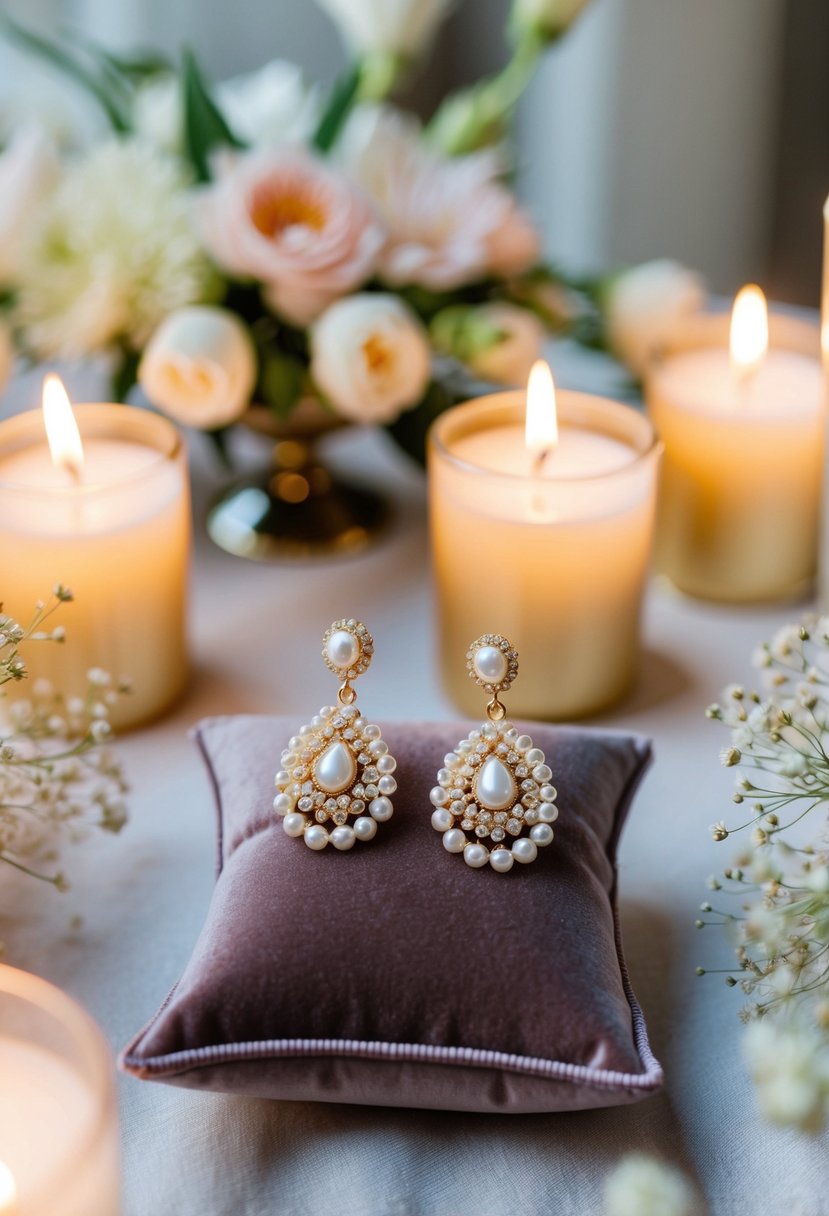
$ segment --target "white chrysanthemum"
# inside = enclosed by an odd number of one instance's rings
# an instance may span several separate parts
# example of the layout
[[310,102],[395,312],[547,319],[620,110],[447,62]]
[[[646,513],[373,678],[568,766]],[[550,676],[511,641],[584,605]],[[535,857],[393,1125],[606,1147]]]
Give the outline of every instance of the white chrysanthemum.
[[17,318],[29,346],[40,358],[73,358],[86,356],[120,341],[139,350],[164,317],[176,309],[207,297],[212,275],[191,223],[187,184],[174,160],[138,141],[111,141],[98,145],[71,166],[49,202],[24,251],[22,281]]
[[625,1157],[608,1178],[605,1187],[605,1216],[693,1216],[699,1210],[692,1189],[678,1170],[644,1154],[632,1153]]

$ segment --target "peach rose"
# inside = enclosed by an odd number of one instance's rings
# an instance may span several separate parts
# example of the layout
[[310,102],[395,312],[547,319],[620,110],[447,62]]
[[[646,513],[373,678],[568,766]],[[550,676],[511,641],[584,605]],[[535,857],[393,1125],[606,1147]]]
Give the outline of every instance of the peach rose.
[[380,277],[393,288],[414,283],[442,293],[493,274],[508,276],[523,273],[538,260],[541,245],[534,226],[500,178],[503,169],[498,154],[487,151],[450,158],[427,146],[417,123],[389,108],[363,106],[352,116],[345,133],[340,154],[350,174],[374,202],[390,233],[380,260]]
[[222,269],[235,276],[253,278],[263,283],[267,302],[292,323],[305,327],[333,300],[356,289],[373,275],[387,233],[368,200],[342,175],[297,148],[281,147],[224,159],[216,182],[202,191],[197,202],[197,220],[206,249]]

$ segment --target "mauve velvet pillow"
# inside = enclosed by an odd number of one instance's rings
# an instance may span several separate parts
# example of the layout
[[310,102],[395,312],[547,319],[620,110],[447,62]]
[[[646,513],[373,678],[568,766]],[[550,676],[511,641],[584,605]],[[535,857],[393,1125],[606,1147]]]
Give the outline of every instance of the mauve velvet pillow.
[[553,768],[560,812],[554,842],[532,863],[503,874],[471,869],[445,850],[430,822],[429,792],[444,756],[469,729],[461,725],[384,725],[382,733],[398,763],[394,816],[371,841],[346,852],[314,852],[286,834],[271,807],[280,751],[300,723],[292,719],[242,716],[207,720],[195,731],[216,791],[219,820],[218,880],[204,929],[183,975],[149,1025],[125,1048],[120,1065],[132,1075],[191,1087],[278,1098],[504,1113],[573,1110],[635,1101],[659,1088],[662,1078],[622,958],[615,906],[615,850],[622,823],[651,753],[647,741],[627,735],[532,724],[527,728]]

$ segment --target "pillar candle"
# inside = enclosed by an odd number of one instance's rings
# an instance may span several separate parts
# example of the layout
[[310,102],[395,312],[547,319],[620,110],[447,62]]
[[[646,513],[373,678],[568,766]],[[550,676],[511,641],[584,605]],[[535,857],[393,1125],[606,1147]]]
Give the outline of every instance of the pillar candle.
[[0,966],[0,1212],[5,1216],[117,1216],[119,1209],[118,1131],[110,1054],[96,1025],[70,998],[43,980],[7,966]]
[[66,644],[33,643],[25,650],[32,677],[50,677],[66,694],[84,694],[88,668],[105,668],[114,678],[129,677],[134,691],[118,700],[110,716],[115,727],[124,727],[147,721],[169,706],[182,690],[187,676],[185,621],[190,528],[188,479],[182,439],[170,422],[147,411],[119,405],[92,404],[74,407],[83,447],[83,466],[76,469],[73,456],[55,464],[46,441],[40,410],[17,415],[0,424],[0,597],[5,611],[24,624],[31,618],[36,601],[47,599],[58,581],[71,589],[75,598],[53,620],[66,628]]
[[738,366],[729,350],[729,317],[725,315],[696,318],[651,369],[645,381],[648,411],[665,445],[655,552],[657,566],[680,590],[707,599],[738,602],[771,600],[798,595],[808,588],[815,574],[823,452],[823,394],[817,326],[787,315],[770,317],[768,354],[758,353],[752,365]]
[[510,715],[557,719],[586,715],[614,702],[629,688],[638,664],[640,610],[651,544],[659,446],[648,420],[632,409],[598,397],[572,392],[558,393],[558,443],[543,459],[526,441],[524,392],[510,392],[477,399],[444,413],[433,426],[429,447],[431,537],[438,597],[441,671],[454,701],[469,715],[482,713],[480,692],[467,678],[465,658],[468,645],[483,633],[501,633],[520,651],[520,673],[508,696]]

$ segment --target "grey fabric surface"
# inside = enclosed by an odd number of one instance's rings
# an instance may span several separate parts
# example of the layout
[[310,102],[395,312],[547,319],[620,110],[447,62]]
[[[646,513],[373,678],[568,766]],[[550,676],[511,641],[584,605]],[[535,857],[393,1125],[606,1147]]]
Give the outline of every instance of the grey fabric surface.
[[[800,608],[733,610],[684,601],[654,587],[647,606],[646,652],[639,689],[602,723],[654,736],[657,761],[639,794],[620,849],[620,902],[627,963],[667,1080],[661,1095],[633,1107],[563,1115],[499,1117],[279,1102],[186,1092],[124,1078],[120,1082],[126,1216],[572,1216],[600,1216],[604,1174],[631,1148],[656,1152],[690,1171],[703,1187],[713,1216],[828,1216],[825,1138],[812,1141],[769,1127],[759,1119],[739,1056],[739,997],[715,978],[696,979],[696,964],[724,965],[725,943],[692,927],[708,874],[727,863],[726,845],[712,844],[707,828],[728,810],[732,780],[716,759],[724,737],[702,714],[727,680],[750,680],[749,651]],[[11,962],[42,974],[72,992],[100,1020],[115,1051],[127,1041],[144,1012],[155,1008],[178,977],[196,940],[213,887],[215,839],[210,789],[186,729],[204,714],[241,712],[308,713],[331,698],[332,679],[319,658],[319,635],[343,611],[363,616],[375,635],[380,659],[363,681],[362,699],[376,717],[451,718],[435,667],[423,499],[418,477],[383,449],[380,437],[351,437],[342,449],[352,467],[364,462],[393,491],[399,507],[396,529],[374,553],[349,563],[278,569],[239,562],[203,546],[198,556],[193,611],[195,678],[188,698],[163,723],[122,740],[133,783],[132,821],[122,837],[92,840],[67,861],[74,888],[65,898],[0,872],[0,932]],[[200,476],[201,509],[212,486]],[[69,927],[73,913],[85,918],[80,930]]]

